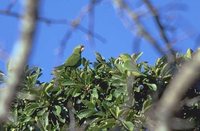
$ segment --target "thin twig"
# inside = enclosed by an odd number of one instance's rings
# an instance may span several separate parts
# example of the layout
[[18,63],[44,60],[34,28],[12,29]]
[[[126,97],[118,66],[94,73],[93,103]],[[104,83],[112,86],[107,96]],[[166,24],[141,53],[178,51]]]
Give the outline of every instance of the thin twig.
[[[65,19],[56,19],[44,17],[38,16],[37,18],[38,22],[40,22],[44,23],[48,25],[54,24],[63,25],[68,25],[72,27],[76,26],[75,25],[75,21],[70,22],[69,20]],[[12,11],[2,10],[0,10],[0,14],[3,15],[9,16],[19,19],[23,18],[24,17],[20,14]],[[98,40],[103,43],[107,42],[106,41],[104,37],[99,34],[95,32],[92,35],[92,37],[96,38]],[[76,28],[82,32],[84,33],[88,33],[88,29],[83,26],[79,24],[78,28],[77,26]]]
[[22,18],[22,15],[15,12],[12,12],[8,10],[0,10],[0,14],[13,17],[16,18]]
[[6,9],[7,11],[11,11],[12,9],[16,4],[18,0],[13,0],[7,5]]
[[167,35],[165,31],[165,28],[162,23],[160,19],[160,16],[158,12],[155,8],[150,1],[151,0],[143,0],[146,5],[151,12],[154,18],[154,19],[159,31],[159,33],[165,44],[168,50],[170,51],[171,55],[174,55],[175,51],[173,49],[169,39],[168,39]]
[[1,90],[0,101],[0,120],[4,120],[7,116],[8,110],[9,112],[9,107],[12,101],[14,96],[15,96],[16,90],[17,87],[20,82],[23,70],[26,63],[28,59],[32,46],[32,45],[34,38],[35,35],[37,18],[39,6],[39,0],[28,0],[30,1],[26,1],[25,8],[25,10],[24,19],[22,19],[21,36],[19,40],[16,44],[12,54],[11,58],[9,62],[8,69],[9,67],[8,73],[8,77],[5,88]]
[[94,27],[92,27],[94,23],[94,22],[93,20],[91,25],[90,21],[91,22],[90,20],[89,25],[90,25],[89,29],[87,29],[82,26],[81,27],[81,23],[87,14],[90,14],[96,4],[100,3],[103,0],[92,0],[90,3],[83,7],[83,8],[80,12],[78,16],[73,20],[72,20],[71,24],[71,28],[67,31],[61,41],[60,48],[58,50],[58,55],[60,59],[63,55],[66,44],[72,35],[75,30],[78,29],[86,34],[90,37],[90,36],[95,38],[103,43],[107,42],[106,41],[105,38],[104,38],[101,36],[93,32],[95,31],[90,32],[92,31],[90,30],[93,30]]
[[136,34],[136,35],[133,40],[133,52],[139,53],[140,52],[140,48],[142,43],[141,42],[141,38],[139,34]]
[[165,55],[165,52],[164,51],[159,44],[153,37],[152,34],[151,36],[149,32],[148,34],[148,32],[145,28],[140,21],[138,16],[137,13],[136,13],[132,10],[130,8],[126,3],[124,0],[113,0],[114,6],[115,4],[117,8],[124,10],[127,14],[135,23],[139,32],[146,40],[150,42],[159,54],[164,55]]
[[91,8],[89,10],[89,15],[88,13],[89,17],[88,27],[89,31],[87,36],[90,44],[91,45],[95,45],[95,42],[92,36],[93,36],[94,32],[94,27],[95,23],[94,25],[95,21],[95,1],[97,0],[90,0],[91,6],[90,5]]

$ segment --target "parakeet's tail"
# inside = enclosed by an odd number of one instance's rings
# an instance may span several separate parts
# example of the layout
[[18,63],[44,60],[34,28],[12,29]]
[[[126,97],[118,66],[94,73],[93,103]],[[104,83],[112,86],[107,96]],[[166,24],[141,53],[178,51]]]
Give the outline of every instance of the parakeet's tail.
[[62,65],[55,67],[54,66],[54,70],[52,72],[53,75],[57,76],[65,67],[65,65],[63,63]]
[[62,65],[55,67],[54,66],[54,70],[60,70],[65,68],[65,65],[63,63]]

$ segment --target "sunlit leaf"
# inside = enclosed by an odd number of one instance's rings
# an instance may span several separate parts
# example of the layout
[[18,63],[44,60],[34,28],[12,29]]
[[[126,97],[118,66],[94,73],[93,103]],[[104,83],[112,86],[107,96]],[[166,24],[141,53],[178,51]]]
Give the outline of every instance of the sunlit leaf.
[[133,131],[134,130],[134,126],[132,122],[128,121],[124,121],[122,122],[125,127],[126,128],[130,131]]
[[193,50],[192,49],[188,49],[185,55],[187,58],[192,58]]
[[157,85],[155,84],[145,83],[147,86],[148,84],[148,86],[151,90],[156,91],[157,89]]
[[89,117],[95,113],[95,111],[93,110],[92,110],[87,109],[83,110],[77,114],[77,116],[80,120],[81,119]]

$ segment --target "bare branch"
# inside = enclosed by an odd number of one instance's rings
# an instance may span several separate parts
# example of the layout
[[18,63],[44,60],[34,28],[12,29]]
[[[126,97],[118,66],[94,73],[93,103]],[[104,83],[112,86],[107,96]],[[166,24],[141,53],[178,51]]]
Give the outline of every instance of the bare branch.
[[145,28],[140,21],[138,16],[137,13],[136,13],[132,10],[130,8],[126,3],[124,0],[113,0],[113,4],[118,8],[124,10],[127,14],[135,23],[139,32],[146,40],[150,42],[159,54],[164,55],[165,55],[165,52],[164,51],[159,44],[153,37]]
[[150,1],[151,0],[143,0],[145,4],[146,4],[148,8],[151,12],[154,18],[155,22],[157,26],[161,37],[165,43],[165,44],[167,48],[173,56],[174,52],[175,53],[171,45],[170,40],[169,40],[165,31],[165,28],[161,22],[159,13],[158,12],[155,7],[154,7]]
[[193,56],[193,58],[190,62],[183,65],[183,66],[174,78],[170,83],[169,86],[164,93],[161,99],[158,103],[156,107],[155,113],[152,112],[152,114],[156,115],[154,119],[155,123],[157,123],[153,130],[154,131],[159,131],[163,130],[165,131],[169,131],[169,126],[168,128],[169,121],[177,107],[182,97],[185,93],[200,76],[200,51],[196,51],[198,52]]
[[67,106],[69,113],[69,117],[70,121],[69,126],[69,131],[75,131],[76,127],[76,123],[74,114],[75,110],[71,101],[70,100],[67,104]]
[[139,34],[136,34],[136,35],[133,40],[133,52],[137,52],[136,53],[140,52],[141,42],[141,38]]
[[11,2],[7,5],[6,10],[9,11],[15,6],[18,0],[11,0]]
[[[78,29],[83,32],[88,35],[89,40],[93,40],[91,41],[94,42],[93,39],[93,37],[102,42],[103,43],[107,42],[106,41],[105,38],[104,38],[101,36],[93,32],[95,31],[93,31],[94,25],[94,20],[93,22],[94,18],[94,11],[93,11],[96,4],[100,3],[103,0],[91,0],[91,2],[85,6],[83,8],[80,12],[78,16],[73,20],[72,20],[71,24],[71,28],[67,31],[63,38],[61,42],[60,47],[58,50],[58,55],[60,59],[61,55],[62,57],[64,52],[65,46],[67,42],[70,38],[75,30]],[[81,23],[87,14],[89,14],[90,17],[89,22],[89,29],[84,28],[80,23]]]
[[39,4],[39,0],[28,0],[30,1],[26,1],[25,7],[25,11],[24,18],[22,21],[21,34],[21,36],[19,40],[16,44],[11,57],[9,64],[8,78],[7,81],[6,86],[5,88],[1,90],[0,106],[0,120],[4,120],[7,116],[8,110],[9,112],[9,107],[11,103],[13,98],[15,95],[16,89],[20,81],[24,67],[28,59],[32,46],[33,41],[34,39],[36,28],[36,24],[38,12]]
[[0,14],[13,17],[16,18],[22,18],[22,15],[15,12],[12,12],[8,10],[0,10]]
[[[38,22],[40,22],[44,23],[48,25],[54,24],[63,25],[68,25],[72,27],[73,29],[75,25],[76,27],[75,21],[73,21],[71,22],[65,19],[57,19],[49,18],[38,16],[37,18]],[[10,16],[16,18],[23,18],[23,16],[22,15],[15,12],[10,11],[6,10],[0,10],[0,14],[3,15]],[[100,41],[100,42],[105,43],[105,41],[106,41],[104,37],[99,34],[95,32],[92,35],[91,33],[92,37],[93,37]],[[82,32],[87,34],[89,31],[88,29],[83,26],[79,24],[78,28],[77,26],[76,28]]]
[[93,36],[94,31],[94,27],[95,23],[94,25],[95,20],[94,22],[95,18],[95,0],[91,0],[90,2],[92,5],[90,9],[89,10],[89,15],[88,13],[89,17],[88,27],[89,31],[87,36],[89,41],[90,45],[94,45],[95,43],[95,42],[92,36]]
[[125,107],[127,107],[131,108],[134,104],[135,98],[134,100],[133,86],[135,79],[133,75],[131,75],[127,77],[127,87],[128,99],[124,104]]

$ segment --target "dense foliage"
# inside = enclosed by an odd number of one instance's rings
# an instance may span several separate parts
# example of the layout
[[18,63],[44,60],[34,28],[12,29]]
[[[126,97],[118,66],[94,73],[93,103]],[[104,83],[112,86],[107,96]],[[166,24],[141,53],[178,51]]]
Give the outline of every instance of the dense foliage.
[[[53,71],[54,77],[50,82],[41,82],[37,79],[42,75],[41,69],[37,67],[26,67],[22,81],[18,89],[18,92],[16,97],[12,104],[8,121],[1,124],[1,130],[13,130],[17,131],[38,130],[44,131],[49,130],[64,130],[69,129],[70,122],[75,121],[77,130],[83,128],[89,131],[98,130],[104,130],[115,129],[128,130],[132,131],[137,129],[144,130],[146,129],[147,112],[152,106],[161,97],[164,90],[175,73],[178,72],[183,62],[190,61],[193,52],[189,49],[185,55],[177,54],[175,63],[168,63],[166,57],[159,58],[155,63],[155,65],[150,65],[146,62],[137,62],[142,53],[130,55],[124,54],[127,59],[122,57],[105,60],[98,52],[96,55],[96,61],[91,63],[88,59],[82,58],[82,64],[80,67],[76,68],[69,67]],[[194,87],[189,90],[183,99],[182,107],[176,112],[175,117],[194,122],[196,129],[198,127],[200,120],[200,111],[198,101],[189,104],[185,101],[191,98],[198,96],[198,84],[194,82]],[[1,72],[0,75],[0,84],[7,77]]]

